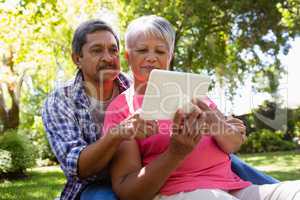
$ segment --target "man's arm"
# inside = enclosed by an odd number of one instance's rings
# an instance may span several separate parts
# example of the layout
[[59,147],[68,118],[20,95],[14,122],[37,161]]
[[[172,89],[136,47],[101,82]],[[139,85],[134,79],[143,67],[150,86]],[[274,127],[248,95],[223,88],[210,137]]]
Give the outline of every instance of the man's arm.
[[89,145],[84,149],[81,152],[79,157],[78,168],[78,172],[79,170],[78,176],[82,179],[89,177],[98,173],[107,166],[112,158],[118,147],[121,141],[120,138],[116,137],[112,134],[107,134],[102,137],[102,138],[98,140],[94,143]]
[[82,127],[80,127],[78,120],[75,116],[73,108],[68,104],[65,98],[53,97],[52,95],[45,103],[42,115],[44,124],[49,142],[55,155],[60,163],[63,170],[67,176],[83,179],[84,178],[89,178],[97,174],[106,166],[107,166],[119,144],[119,140],[111,135],[104,136],[94,143],[89,145],[84,139],[82,135]]

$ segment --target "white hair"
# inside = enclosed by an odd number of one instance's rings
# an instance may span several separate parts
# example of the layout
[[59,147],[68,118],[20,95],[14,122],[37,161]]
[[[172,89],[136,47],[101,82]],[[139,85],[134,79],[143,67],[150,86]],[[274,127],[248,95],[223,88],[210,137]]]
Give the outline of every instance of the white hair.
[[170,53],[172,53],[174,49],[175,39],[175,32],[171,24],[165,18],[153,15],[149,15],[147,16],[143,16],[138,18],[134,20],[129,24],[125,34],[125,45],[126,49],[130,49],[130,47],[132,44],[136,39],[138,35],[142,34],[147,37],[153,37],[159,38],[165,41],[166,41],[167,44],[169,48]]

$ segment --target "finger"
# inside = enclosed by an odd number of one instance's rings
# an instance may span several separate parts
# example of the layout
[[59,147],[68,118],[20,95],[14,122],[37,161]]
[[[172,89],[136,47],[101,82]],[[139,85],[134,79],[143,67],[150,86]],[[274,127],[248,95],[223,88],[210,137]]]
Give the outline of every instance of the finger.
[[226,122],[230,123],[234,123],[243,124],[245,123],[241,120],[236,118],[230,118],[232,119],[227,119]]
[[183,113],[182,109],[178,109],[175,114],[174,117],[172,127],[172,133],[176,134],[180,134],[180,133],[182,129],[182,125],[184,117],[184,113]]
[[202,134],[197,134],[199,135],[195,135],[193,139],[196,144],[198,144],[198,143],[202,137]]
[[156,122],[147,122],[146,126],[146,130],[147,136],[150,136],[156,134],[158,131],[159,130],[158,125]]
[[194,101],[199,108],[204,111],[211,111],[210,107],[202,100],[201,100],[198,98],[197,97]]
[[194,136],[192,135],[198,134],[197,128],[198,122],[197,124],[198,118],[199,118],[201,114],[201,110],[200,109],[196,107],[193,112],[188,115],[187,120],[186,126],[187,130],[187,135]]

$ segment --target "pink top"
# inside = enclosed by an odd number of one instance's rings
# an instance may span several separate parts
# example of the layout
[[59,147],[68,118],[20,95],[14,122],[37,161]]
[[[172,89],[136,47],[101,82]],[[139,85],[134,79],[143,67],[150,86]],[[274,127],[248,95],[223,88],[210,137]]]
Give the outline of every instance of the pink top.
[[[173,171],[159,192],[164,195],[170,195],[182,192],[192,191],[199,188],[228,190],[241,189],[251,185],[251,183],[240,179],[231,169],[231,161],[227,153],[221,150],[211,136],[204,136],[202,138],[197,146],[185,159],[177,169]],[[137,140],[142,159],[143,167],[154,160],[168,148],[170,137],[170,130],[172,123],[170,120],[159,120],[159,131],[157,134],[145,139]],[[125,96],[129,94],[128,90],[116,97],[116,98],[109,106],[106,112],[103,133],[106,133],[109,128],[113,127],[131,115],[130,110],[131,110],[127,103],[128,99]],[[134,95],[133,102],[133,109],[135,110],[140,108],[142,103],[143,97],[141,96]],[[206,101],[210,107],[215,109],[216,105],[212,101],[207,98]]]

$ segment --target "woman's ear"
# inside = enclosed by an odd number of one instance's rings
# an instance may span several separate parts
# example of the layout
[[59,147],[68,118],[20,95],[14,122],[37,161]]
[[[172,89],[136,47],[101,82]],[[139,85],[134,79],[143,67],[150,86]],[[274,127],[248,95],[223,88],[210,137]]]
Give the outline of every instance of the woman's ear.
[[80,70],[80,55],[76,53],[72,53],[71,57],[72,56],[73,63],[76,65],[77,65],[77,66]]
[[174,53],[171,53],[169,60],[169,64],[171,64],[171,63],[174,59]]

